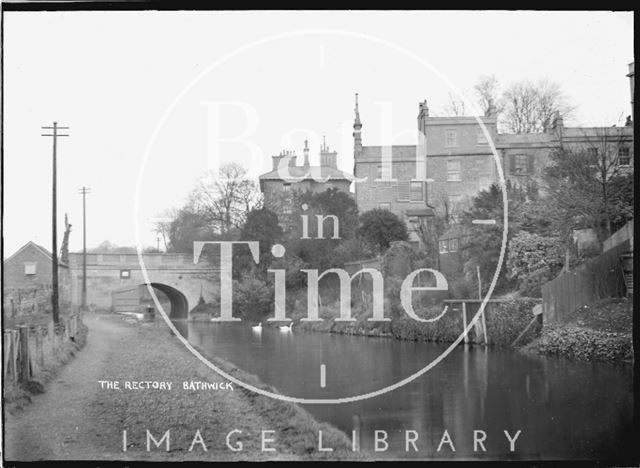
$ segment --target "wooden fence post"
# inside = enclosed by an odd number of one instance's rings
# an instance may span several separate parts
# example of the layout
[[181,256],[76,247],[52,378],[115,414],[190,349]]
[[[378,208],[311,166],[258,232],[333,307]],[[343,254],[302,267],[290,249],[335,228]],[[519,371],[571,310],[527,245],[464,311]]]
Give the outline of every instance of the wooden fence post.
[[18,381],[18,354],[19,336],[17,330],[12,330],[11,333],[12,344],[11,349],[12,351],[11,355],[12,367],[12,376],[13,384],[16,385]]
[[465,344],[469,342],[469,337],[467,331],[466,332],[467,326],[467,317],[466,302],[463,301],[462,304],[463,323],[464,337],[464,342]]
[[20,382],[25,383],[30,379],[30,367],[29,344],[29,330],[27,326],[22,326],[19,328],[20,340]]
[[4,349],[5,353],[4,358],[4,370],[3,370],[5,379],[11,373],[11,382],[15,385],[15,367],[14,365],[15,361],[14,357],[15,353],[14,340],[14,334],[12,330],[8,330],[3,333],[4,343]]
[[487,333],[486,319],[485,316],[486,309],[489,305],[490,304],[486,302],[485,307],[482,311],[482,325],[484,337],[484,344],[487,345],[489,344]]
[[47,333],[51,341],[51,346],[52,352],[51,356],[53,357],[55,355],[56,349],[54,326],[52,322],[48,323],[48,328]]
[[3,378],[5,382],[8,376],[8,372],[9,366],[8,368],[9,361],[10,343],[8,339],[9,332],[5,331],[3,333]]
[[42,343],[41,329],[38,327],[36,330],[35,344],[36,348],[36,355],[37,361],[39,366],[42,367],[44,366],[44,359]]

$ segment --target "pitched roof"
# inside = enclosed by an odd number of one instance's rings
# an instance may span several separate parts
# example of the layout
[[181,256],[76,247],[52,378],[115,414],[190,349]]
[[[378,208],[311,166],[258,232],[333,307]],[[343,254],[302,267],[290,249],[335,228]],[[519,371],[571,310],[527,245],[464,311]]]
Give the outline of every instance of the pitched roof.
[[287,182],[300,182],[304,180],[315,179],[324,179],[329,176],[326,182],[333,180],[343,180],[352,181],[354,177],[352,175],[330,166],[311,166],[307,167],[301,166],[292,166],[287,169],[292,178],[282,178],[277,169],[258,176],[260,180],[281,180]]
[[[47,249],[32,241],[29,241],[8,258],[4,259],[3,263],[7,262],[11,259],[17,255],[29,246],[33,246],[36,250],[40,252],[46,257],[50,260],[52,259],[52,255]],[[61,267],[68,267],[68,264],[64,262],[60,259],[58,259],[58,265]]]
[[466,235],[465,229],[462,225],[458,224],[454,224],[438,238],[441,240],[445,240],[449,239],[460,238]]
[[633,137],[633,127],[629,126],[624,126],[618,127],[612,126],[614,127],[563,127],[562,132],[563,137],[570,138],[586,138],[584,139],[593,138],[601,138],[605,137],[609,138],[622,137]]
[[30,241],[25,244],[13,254],[11,256],[4,260],[5,263],[17,255],[25,249],[30,246],[34,247],[44,255],[50,259],[52,258],[51,253],[45,248],[33,242],[34,241]]

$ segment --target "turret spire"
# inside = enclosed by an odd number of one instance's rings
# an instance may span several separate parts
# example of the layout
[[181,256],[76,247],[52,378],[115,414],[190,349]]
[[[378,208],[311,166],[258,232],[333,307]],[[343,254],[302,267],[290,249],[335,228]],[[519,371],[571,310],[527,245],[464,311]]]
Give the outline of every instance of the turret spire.
[[354,156],[356,159],[361,152],[362,150],[362,145],[361,132],[362,124],[360,120],[359,112],[358,97],[358,93],[355,93],[355,118],[353,126],[354,132],[353,131],[354,143]]

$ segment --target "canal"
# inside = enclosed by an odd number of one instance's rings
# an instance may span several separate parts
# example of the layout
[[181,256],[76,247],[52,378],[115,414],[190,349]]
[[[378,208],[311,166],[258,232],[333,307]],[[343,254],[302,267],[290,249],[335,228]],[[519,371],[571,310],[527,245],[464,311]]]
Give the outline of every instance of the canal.
[[[429,372],[404,386],[383,395],[362,401],[341,404],[301,405],[318,420],[330,423],[351,435],[355,417],[359,418],[361,426],[361,446],[378,458],[465,459],[618,459],[632,450],[632,368],[598,363],[573,362],[565,359],[524,355],[508,349],[459,346]],[[294,330],[288,333],[272,328],[263,328],[260,333],[245,324],[224,324],[181,322],[180,327],[191,343],[253,374],[285,395],[303,398],[343,398],[379,390],[415,373],[443,352],[446,345],[389,339],[306,332]],[[375,430],[381,440],[386,437],[386,451],[375,452]],[[484,431],[487,439],[474,447],[474,430]],[[520,430],[512,453],[505,429],[511,438]],[[325,387],[321,386],[321,365],[325,368]],[[442,444],[445,429],[451,439]],[[407,445],[407,438],[416,441]],[[382,441],[377,448],[384,449]]]

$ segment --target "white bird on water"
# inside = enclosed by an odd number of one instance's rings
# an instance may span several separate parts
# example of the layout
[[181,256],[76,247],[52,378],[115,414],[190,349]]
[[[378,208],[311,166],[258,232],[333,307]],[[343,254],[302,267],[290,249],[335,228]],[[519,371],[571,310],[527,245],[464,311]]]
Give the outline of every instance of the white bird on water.
[[260,322],[258,325],[254,326],[252,326],[252,330],[254,331],[259,332],[262,330],[262,325]]
[[293,323],[292,321],[289,325],[285,326],[281,326],[277,327],[279,328],[281,332],[290,332],[292,331]]

